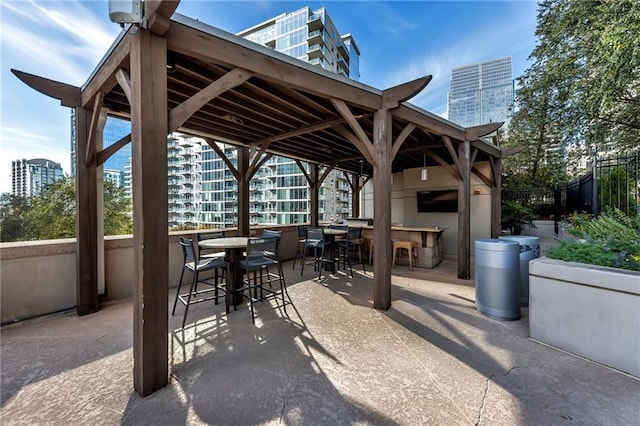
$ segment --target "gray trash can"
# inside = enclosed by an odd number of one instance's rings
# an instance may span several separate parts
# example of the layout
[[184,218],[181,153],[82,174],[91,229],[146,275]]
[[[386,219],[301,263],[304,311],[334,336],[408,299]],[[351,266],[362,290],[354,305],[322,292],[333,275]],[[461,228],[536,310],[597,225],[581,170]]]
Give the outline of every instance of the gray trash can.
[[521,291],[520,300],[522,306],[529,306],[529,261],[540,257],[540,238],[532,236],[511,235],[509,236],[500,236],[499,239],[504,240],[510,240],[518,242],[520,246],[520,253],[519,257],[520,261],[520,281]]
[[477,239],[475,243],[475,273],[476,281],[475,285],[476,307],[482,313],[490,317],[501,320],[516,320],[520,318],[520,296],[519,261],[520,245],[515,241],[492,239]]

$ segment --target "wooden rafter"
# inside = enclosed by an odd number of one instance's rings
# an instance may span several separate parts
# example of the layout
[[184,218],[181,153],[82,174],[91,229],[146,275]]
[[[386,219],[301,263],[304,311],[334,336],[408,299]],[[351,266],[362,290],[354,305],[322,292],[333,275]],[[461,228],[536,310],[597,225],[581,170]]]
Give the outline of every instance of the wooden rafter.
[[41,77],[13,69],[10,71],[25,84],[37,91],[60,101],[62,106],[74,108],[80,106],[81,102],[81,89],[78,87]]
[[500,128],[504,123],[502,122],[498,122],[494,123],[491,123],[465,128],[465,139],[471,141],[475,141],[482,137],[490,134],[494,132]]
[[85,164],[88,166],[96,161],[96,149],[97,143],[96,138],[102,135],[102,131],[106,122],[107,114],[107,109],[103,107],[102,103],[104,97],[102,93],[99,93],[95,98],[91,121],[88,136],[88,145],[85,154]]
[[482,182],[490,188],[494,186],[493,181],[493,180],[485,175],[478,169],[474,167],[471,167],[471,172],[475,174]]
[[184,124],[195,112],[199,110],[210,101],[226,91],[238,86],[248,80],[253,74],[249,72],[241,69],[234,69],[210,84],[206,87],[180,104],[169,112],[169,127],[170,131],[174,131]]
[[447,162],[434,152],[428,149],[424,149],[424,153],[435,161],[449,173],[454,179],[459,180],[461,179],[460,174],[458,168],[453,166]]
[[108,93],[117,83],[115,76],[116,71],[127,64],[131,48],[131,42],[132,38],[124,36],[119,40],[117,45],[110,53],[110,54],[104,61],[97,71],[82,89],[81,100],[81,105],[84,107],[88,106],[97,93]]
[[334,165],[326,165],[325,169],[320,176],[318,180],[318,185],[322,185],[322,184],[331,171],[334,169]]
[[411,134],[416,127],[414,124],[410,123],[405,126],[405,127],[400,134],[396,139],[392,147],[392,159],[395,158],[400,148],[409,135]]
[[510,157],[519,153],[525,150],[526,148],[522,146],[518,146],[516,147],[512,147],[506,148],[501,150],[501,154],[499,158],[504,159]]
[[97,153],[97,165],[99,166],[103,164],[114,154],[131,141],[131,132],[129,134],[123,137],[106,148]]
[[120,69],[116,72],[115,76],[118,83],[122,89],[130,105],[132,101],[131,94],[131,86],[130,77],[128,73],[122,69]]
[[332,127],[341,135],[355,146],[363,155],[369,163],[373,165],[377,163],[374,156],[372,147],[368,146],[361,140],[342,125],[336,125]]
[[313,187],[313,183],[311,177],[307,172],[302,164],[302,163],[300,160],[296,159],[294,161],[298,166],[301,172],[302,172],[311,188]]
[[217,144],[216,141],[209,138],[204,138],[207,143],[217,154],[221,158],[228,168],[229,170],[234,176],[236,180],[240,181],[241,177],[239,171],[234,165],[227,157]]
[[403,102],[415,96],[425,88],[432,79],[432,75],[429,75],[386,89],[382,91],[382,104],[380,109],[389,109],[396,108]]
[[318,74],[313,79],[309,78],[308,71],[299,64],[294,64],[292,60],[275,60],[268,55],[265,47],[264,51],[254,46],[246,45],[228,34],[213,27],[208,27],[206,32],[196,30],[175,20],[166,34],[169,49],[208,62],[214,60],[219,63],[227,63],[254,72],[256,76],[304,92],[341,99],[349,100],[360,106],[372,109],[378,108],[380,104],[380,94],[352,85],[345,85],[338,80]]
[[462,168],[462,166],[455,149],[449,137],[443,134],[442,138],[449,153],[455,165],[458,170],[460,176],[464,176],[464,172]]
[[181,0],[146,0],[143,2],[144,8],[144,15],[147,21],[146,28],[153,33],[162,36],[170,28],[170,19]]
[[280,134],[263,139],[255,143],[255,145],[260,145],[266,142],[272,142],[286,139],[305,134],[310,133],[329,128],[337,124],[340,124],[345,122],[344,118],[334,118],[336,119],[325,120],[318,122],[308,126],[303,127]]

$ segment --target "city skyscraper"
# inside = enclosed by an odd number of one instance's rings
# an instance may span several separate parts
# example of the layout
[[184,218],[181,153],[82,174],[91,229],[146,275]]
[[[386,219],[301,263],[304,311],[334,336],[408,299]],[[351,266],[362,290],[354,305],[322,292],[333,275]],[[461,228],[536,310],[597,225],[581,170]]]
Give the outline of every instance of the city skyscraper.
[[[240,32],[238,36],[354,80],[360,80],[359,61],[360,52],[351,34],[340,35],[324,7],[313,11],[308,7],[304,7],[293,12],[281,14]],[[309,222],[309,188],[303,173],[299,169],[294,160],[275,156],[266,162],[253,178],[250,187],[250,223],[255,224],[287,224]],[[201,146],[201,181],[200,224],[219,228],[237,222],[237,183],[213,149],[203,142]],[[350,188],[342,172],[332,171],[326,178],[319,190],[319,220],[332,221],[351,216],[351,205]],[[229,159],[236,164],[236,153],[233,147],[220,144],[221,148]]]
[[238,33],[239,36],[314,65],[318,65],[329,71],[337,73],[354,80],[360,80],[359,61],[360,52],[351,34],[340,35],[329,15],[324,7],[313,11],[308,7],[304,7],[296,11],[279,15]]
[[468,127],[493,122],[503,122],[508,123],[514,100],[514,81],[512,75],[512,65],[511,56],[482,62],[452,69],[451,74],[450,89],[448,99],[448,119],[464,127]]
[[[131,144],[129,143],[112,155],[103,165],[103,179],[110,181],[119,186],[125,188],[125,168],[131,156]],[[108,116],[103,131],[103,148],[106,148],[131,132],[131,126],[129,121],[124,120]],[[76,154],[75,147],[76,143],[75,128],[75,110],[71,108],[71,148],[70,152],[71,158],[71,174],[76,175]]]
[[27,197],[31,197],[37,194],[47,185],[63,177],[62,168],[60,164],[46,159],[33,159],[29,160],[23,159],[12,161],[12,194],[16,196]]

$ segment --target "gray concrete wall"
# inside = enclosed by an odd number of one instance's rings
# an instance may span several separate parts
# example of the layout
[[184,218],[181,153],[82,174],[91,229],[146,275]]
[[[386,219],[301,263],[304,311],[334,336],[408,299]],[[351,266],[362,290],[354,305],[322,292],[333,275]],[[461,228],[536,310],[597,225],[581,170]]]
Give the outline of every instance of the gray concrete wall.
[[[76,304],[76,239],[66,239],[0,244],[0,315],[2,324],[9,323],[74,308]],[[104,296],[108,299],[125,299],[133,296],[134,269],[133,236],[105,236],[105,287]],[[195,239],[196,231],[170,232],[169,239],[169,287],[177,286],[182,267],[183,257],[178,241],[180,236],[184,235]],[[270,226],[252,228],[252,234],[261,235],[263,228],[282,230],[283,235],[281,245],[281,254],[283,261],[295,257],[298,239],[296,226]],[[233,228],[225,231],[228,236],[236,235]]]
[[532,260],[529,265],[530,282],[529,305],[529,329],[531,338],[547,344],[640,377],[640,273],[556,260],[542,258]]

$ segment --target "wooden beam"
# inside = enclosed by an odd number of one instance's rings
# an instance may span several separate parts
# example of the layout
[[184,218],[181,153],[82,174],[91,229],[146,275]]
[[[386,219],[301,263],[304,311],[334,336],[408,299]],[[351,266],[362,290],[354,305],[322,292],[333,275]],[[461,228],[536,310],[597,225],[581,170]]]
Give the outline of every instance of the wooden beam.
[[404,83],[391,88],[386,89],[382,91],[382,102],[381,109],[391,109],[396,108],[403,102],[415,96],[425,88],[432,79],[432,75],[428,75],[409,82]]
[[436,135],[445,135],[453,139],[460,140],[464,140],[465,136],[464,129],[452,124],[441,118],[410,104],[404,103],[392,111],[394,117],[397,117],[406,121],[410,122],[423,129],[425,132]]
[[218,155],[226,165],[231,173],[232,173],[234,177],[238,182],[241,178],[239,171],[234,165],[226,156],[217,144],[215,140],[208,138],[204,138],[207,143]]
[[78,87],[41,77],[14,69],[10,69],[12,73],[25,84],[37,91],[60,101],[62,106],[73,108],[81,106],[81,89]]
[[486,142],[483,140],[471,140],[471,146],[476,149],[489,155],[498,158],[502,156],[500,148],[496,146],[491,143]]
[[85,315],[98,311],[98,257],[97,252],[98,248],[97,239],[97,168],[95,163],[88,164],[84,161],[88,147],[89,133],[91,119],[87,110],[83,108],[76,107],[76,207],[77,211],[76,218],[76,237],[77,241],[76,258],[77,262],[76,285],[76,308],[78,315]]
[[346,100],[355,105],[369,109],[379,109],[381,102],[381,95],[379,91],[368,90],[355,84],[346,83],[337,78],[326,75],[321,72],[313,72],[311,66],[301,63],[271,51],[267,48],[245,40],[240,40],[236,37],[214,27],[208,27],[199,22],[199,26],[205,27],[207,32],[189,27],[174,20],[169,30],[166,34],[169,49],[181,54],[185,54],[199,59],[207,63],[212,62],[219,64],[225,64],[254,72],[256,76],[303,92],[320,96]]
[[455,180],[460,180],[461,178],[459,171],[457,167],[451,165],[434,152],[428,149],[424,149],[424,153],[435,161],[449,173]]
[[458,278],[463,279],[470,279],[470,141],[465,141],[458,145],[458,156],[461,168],[461,179],[458,184]]
[[498,122],[494,123],[491,123],[465,128],[465,139],[471,141],[475,141],[482,137],[490,134],[498,130],[505,122]]
[[335,125],[333,128],[341,135],[355,146],[363,155],[368,162],[373,165],[376,161],[372,151],[374,149],[368,146],[367,146],[365,142],[361,141],[357,136],[352,133],[342,125]]
[[392,138],[392,116],[389,109],[378,110],[374,115],[374,141],[376,161],[374,167],[374,242],[375,246],[374,259],[373,301],[375,309],[388,310],[391,306],[391,262],[392,258],[391,233],[391,204]]
[[167,139],[168,119],[167,115],[166,40],[140,27],[137,34],[128,37],[132,40],[131,59],[131,71],[132,103],[131,108],[133,217],[134,225],[133,250],[134,254],[134,324],[133,331],[134,389],[144,397],[168,384],[168,297],[169,275],[167,266],[169,262],[167,156]]
[[131,133],[113,143],[113,144],[97,153],[96,157],[97,159],[97,167],[103,164],[114,154],[131,141]]
[[[355,117],[345,102],[339,99],[332,98],[331,101],[335,108],[341,115],[349,125],[358,138],[363,142],[366,146],[371,147],[371,142],[367,135],[364,131]],[[373,148],[369,148],[370,152]]]
[[320,176],[318,180],[318,184],[319,186],[322,185],[322,184],[331,171],[333,170],[335,166],[333,165],[327,165],[325,168],[325,169]]
[[248,147],[241,146],[237,148],[237,161],[239,177],[237,182],[238,188],[238,222],[237,227],[238,231],[238,235],[245,236],[249,236],[250,232],[249,194],[250,184],[250,178],[247,178],[250,158]]
[[409,122],[404,128],[393,144],[392,149],[392,160],[395,158],[400,148],[407,138],[413,131],[417,127],[413,124]]
[[254,158],[246,174],[245,179],[250,180],[254,177],[257,172],[269,159],[273,157],[273,153],[268,153],[263,156],[262,149]]
[[169,128],[170,132],[175,131],[187,121],[192,115],[209,102],[223,93],[231,89],[240,85],[249,79],[253,74],[242,69],[236,68],[214,81],[204,88],[174,108],[169,113]]
[[319,206],[319,191],[320,183],[318,177],[319,172],[319,168],[318,164],[309,163],[310,171],[310,176],[311,180],[310,185],[310,225],[316,227],[318,226],[319,222],[319,214],[318,210]]
[[331,127],[337,124],[340,124],[345,122],[344,118],[335,118],[337,119],[325,120],[321,121],[308,126],[306,126],[277,135],[266,138],[256,142],[255,145],[260,145],[264,143],[270,143],[275,141],[287,139],[293,137],[326,129]]
[[97,93],[109,93],[113,87],[117,84],[115,73],[127,63],[131,48],[131,41],[133,37],[127,36],[123,36],[118,42],[109,55],[101,64],[96,72],[92,76],[90,80],[83,86],[81,96],[81,106],[86,107],[93,100]]
[[[96,162],[96,148],[99,143],[95,140],[98,136],[102,137],[102,131],[106,122],[107,114],[107,109],[102,106],[104,96],[101,92],[95,98],[88,138],[88,143],[84,159],[87,166]],[[101,142],[99,146],[102,146]]]
[[131,97],[131,86],[130,77],[128,73],[122,69],[120,69],[116,72],[115,76],[118,83],[122,89],[130,105],[132,104]]
[[300,170],[303,174],[304,175],[307,182],[310,186],[311,188],[312,182],[311,177],[302,164],[301,160],[295,159],[295,162],[298,166]]
[[493,178],[493,184],[491,188],[491,238],[498,238],[501,234],[501,176],[502,170],[500,158],[489,157],[490,161]]
[[474,148],[471,153],[470,163],[472,166],[475,161],[477,155],[479,151],[478,149]]
[[462,175],[463,177],[463,173],[461,161],[458,157],[458,155],[449,137],[447,136],[442,136],[442,138],[449,153],[461,177]]
[[501,154],[499,158],[504,159],[510,157],[519,153],[525,150],[526,148],[522,146],[516,146],[518,147],[513,147],[505,148],[501,150]]
[[146,0],[143,2],[144,8],[144,16],[146,20],[146,28],[151,32],[160,36],[164,35],[170,27],[170,19],[181,0]]
[[474,167],[471,167],[471,172],[475,174],[484,184],[491,188],[493,187],[493,180],[482,173],[481,171]]

